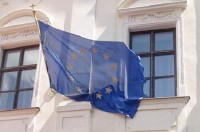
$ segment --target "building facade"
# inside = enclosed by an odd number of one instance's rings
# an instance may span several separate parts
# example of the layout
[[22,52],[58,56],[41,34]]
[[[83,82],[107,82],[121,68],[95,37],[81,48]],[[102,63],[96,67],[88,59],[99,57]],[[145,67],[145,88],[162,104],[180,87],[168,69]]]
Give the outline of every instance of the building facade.
[[[200,76],[200,45],[199,47],[200,39],[200,1],[198,0],[74,0],[66,1],[62,0],[58,1],[50,0],[0,0],[0,58],[1,62],[0,79],[0,131],[5,132],[89,132],[198,132],[200,128],[199,124],[200,120],[199,114],[200,110],[200,90],[198,89]],[[137,113],[133,119],[118,114],[106,113],[92,107],[90,103],[86,102],[76,102],[51,91],[44,58],[40,44],[37,28],[31,7],[32,3],[35,4],[36,14],[39,20],[47,23],[56,28],[82,36],[93,40],[116,41],[122,41],[126,43],[128,47],[141,57],[141,62],[145,69],[144,73],[146,81],[144,88],[145,97],[141,102],[140,106]]]

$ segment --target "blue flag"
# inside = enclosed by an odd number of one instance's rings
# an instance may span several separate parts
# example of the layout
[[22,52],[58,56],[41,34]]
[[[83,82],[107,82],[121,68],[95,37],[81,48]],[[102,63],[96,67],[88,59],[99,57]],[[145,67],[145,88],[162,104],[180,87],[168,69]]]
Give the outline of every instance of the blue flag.
[[46,24],[39,21],[39,25],[41,36],[41,41],[43,50],[45,57],[47,68],[48,73],[50,80],[50,87],[55,89],[57,92],[77,101],[90,101],[93,106],[101,110],[108,112],[116,113],[120,113],[128,116],[133,118],[136,112],[140,102],[140,100],[143,96],[143,84],[145,83],[143,73],[143,68],[140,63],[139,57],[132,52],[123,42],[99,41],[90,40],[77,35],[62,31],[54,28]]

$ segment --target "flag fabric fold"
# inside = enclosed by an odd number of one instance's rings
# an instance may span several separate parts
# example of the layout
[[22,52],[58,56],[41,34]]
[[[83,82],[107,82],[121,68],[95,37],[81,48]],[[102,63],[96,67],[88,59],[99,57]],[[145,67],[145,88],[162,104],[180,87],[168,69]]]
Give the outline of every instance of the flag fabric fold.
[[57,92],[77,101],[90,101],[93,106],[101,110],[108,112],[116,113],[120,113],[128,116],[133,118],[136,112],[140,102],[140,100],[143,96],[143,86],[145,82],[143,74],[143,67],[141,66],[139,57],[132,52],[123,42],[99,41],[90,40],[74,34],[59,30],[39,21],[39,27],[41,35],[41,42],[43,51],[45,58],[47,69],[50,81],[50,87],[56,90]]

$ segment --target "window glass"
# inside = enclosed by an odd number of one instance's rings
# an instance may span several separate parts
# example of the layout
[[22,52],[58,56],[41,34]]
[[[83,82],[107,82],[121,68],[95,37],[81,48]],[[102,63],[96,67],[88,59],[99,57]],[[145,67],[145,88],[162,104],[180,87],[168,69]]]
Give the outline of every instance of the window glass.
[[23,65],[37,64],[38,58],[38,48],[34,48],[30,49],[26,49],[24,53],[24,56]]
[[14,92],[10,92],[6,93],[0,93],[0,108],[1,110],[12,109],[13,107],[14,96]]
[[34,47],[34,49],[31,45],[31,47],[20,47],[16,49],[12,49],[6,50],[3,51],[3,62],[2,66],[0,70],[1,71],[0,90],[0,110],[9,109],[23,108],[27,108],[31,107],[32,95],[32,93],[34,85],[35,73],[37,64],[38,56],[38,47]]
[[20,88],[33,88],[35,75],[35,69],[31,70],[28,70],[22,71],[21,75],[20,84]]
[[164,56],[156,56],[155,59],[155,76],[160,76],[173,75],[174,73],[174,56],[172,55],[166,55]]
[[149,52],[150,50],[150,34],[142,34],[140,35],[133,35],[132,38],[132,49],[135,53],[144,52]]
[[174,37],[175,36],[175,29],[160,29],[158,30],[153,30],[138,32],[130,33],[131,43],[131,47],[130,47],[135,53],[141,57],[141,63],[144,68],[144,76],[147,80],[145,84],[143,89],[144,93],[144,97],[164,97],[175,96],[176,94],[176,89],[175,85],[176,81],[176,71],[175,56],[176,58],[175,41],[176,41]]
[[2,75],[1,90],[2,91],[14,90],[16,87],[17,75],[17,71],[13,71],[15,72],[4,72]]
[[141,61],[141,63],[144,68],[144,76],[146,77],[150,77],[150,57],[142,57],[140,63]]
[[20,51],[9,51],[6,53],[4,67],[9,67],[18,66],[19,63]]
[[144,96],[145,98],[150,97],[150,81],[148,80],[146,80],[146,84],[145,82],[143,90],[144,92]]
[[28,90],[30,91],[21,91],[19,92],[18,103],[17,108],[27,108],[31,107],[32,92],[32,90]]
[[162,32],[158,33],[155,33],[155,51],[166,50],[173,50],[173,32]]
[[174,80],[174,78],[163,78],[161,79],[155,79],[155,97],[164,97],[175,96]]

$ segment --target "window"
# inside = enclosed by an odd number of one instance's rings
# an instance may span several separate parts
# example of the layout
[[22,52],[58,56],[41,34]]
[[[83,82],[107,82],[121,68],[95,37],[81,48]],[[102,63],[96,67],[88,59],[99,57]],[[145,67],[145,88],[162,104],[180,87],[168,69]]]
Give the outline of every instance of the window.
[[163,97],[176,96],[176,58],[175,53],[176,55],[175,38],[175,30],[174,28],[172,29],[156,30],[137,32],[131,32],[130,35],[130,48],[137,54],[141,57],[141,62],[144,67],[144,74],[146,81],[145,85],[144,86],[144,91],[145,97]]
[[27,47],[23,47],[14,49],[4,50],[3,53],[3,57],[2,64],[0,72],[0,110],[18,109],[25,108],[29,108],[31,105],[34,81],[36,68],[37,64],[38,54],[38,46],[31,46]]

